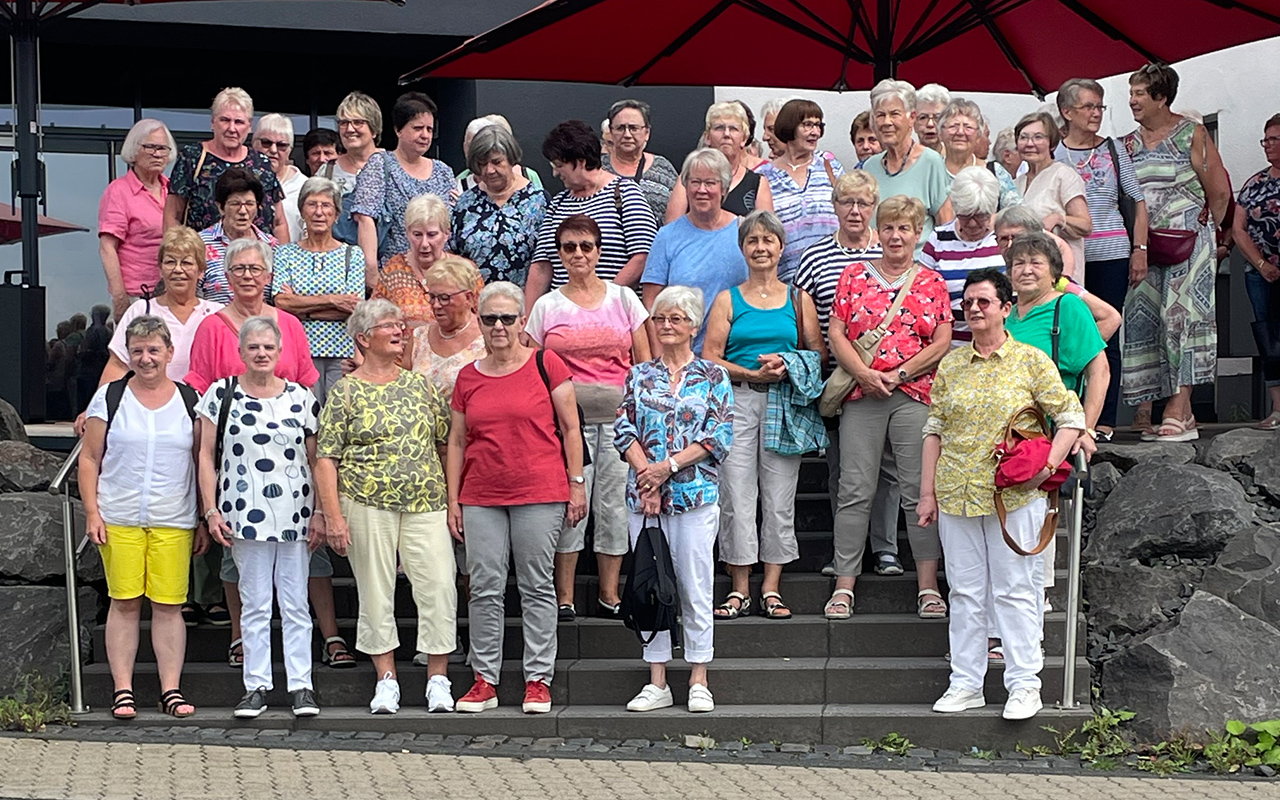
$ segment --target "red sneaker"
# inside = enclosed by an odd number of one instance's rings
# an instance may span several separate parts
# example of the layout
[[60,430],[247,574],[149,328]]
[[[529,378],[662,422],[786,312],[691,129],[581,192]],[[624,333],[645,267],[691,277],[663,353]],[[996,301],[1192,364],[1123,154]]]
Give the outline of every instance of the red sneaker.
[[498,701],[495,687],[490,684],[483,678],[477,674],[473,685],[469,691],[455,703],[455,711],[465,713],[478,713],[498,707]]
[[546,684],[539,680],[526,682],[526,690],[522,708],[525,713],[548,713],[551,709],[552,703],[549,688]]

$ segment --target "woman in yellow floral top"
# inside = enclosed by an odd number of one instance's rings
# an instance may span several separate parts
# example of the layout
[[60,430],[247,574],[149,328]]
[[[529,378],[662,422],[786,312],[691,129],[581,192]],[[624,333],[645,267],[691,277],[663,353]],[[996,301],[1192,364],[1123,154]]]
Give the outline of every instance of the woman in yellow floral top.
[[360,302],[348,320],[348,331],[364,358],[362,365],[333,385],[321,415],[316,481],[320,504],[329,526],[328,546],[349,558],[357,585],[359,603],[356,648],[372,657],[378,679],[371,707],[372,713],[396,713],[400,698],[394,655],[400,644],[394,610],[397,555],[411,584],[418,611],[417,651],[428,653],[427,711],[453,711],[452,689],[446,675],[448,655],[455,649],[456,605],[455,568],[446,516],[446,488],[440,455],[449,434],[449,411],[443,399],[423,375],[398,367],[407,335],[402,313],[391,301],[377,299]]
[[1004,643],[1004,683],[1010,694],[1002,715],[1007,719],[1028,719],[1042,707],[1039,692],[1043,656],[1040,645],[1044,598],[1036,568],[1040,558],[1019,556],[1005,544],[994,506],[994,446],[1001,439],[1009,417],[1023,407],[1036,403],[1057,426],[1047,464],[1029,481],[1002,493],[1008,512],[1006,526],[1011,536],[1025,549],[1034,548],[1047,512],[1046,494],[1038,488],[1074,448],[1086,425],[1080,401],[1064,386],[1054,363],[1040,350],[1013,340],[1004,328],[1012,307],[1012,285],[1003,272],[988,269],[971,272],[966,279],[961,307],[974,337],[971,343],[951,351],[939,364],[932,391],[932,405],[924,429],[923,473],[917,511],[921,527],[938,519],[950,592],[951,677],[949,690],[932,706],[935,712],[956,712],[984,706],[983,686],[988,662],[986,609],[991,608]]

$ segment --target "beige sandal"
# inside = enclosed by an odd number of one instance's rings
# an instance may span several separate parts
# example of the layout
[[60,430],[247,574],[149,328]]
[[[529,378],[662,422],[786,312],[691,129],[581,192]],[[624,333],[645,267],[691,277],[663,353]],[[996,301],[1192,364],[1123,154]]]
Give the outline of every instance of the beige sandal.
[[[837,588],[833,593],[831,598],[824,608],[824,615],[827,620],[846,620],[851,617],[854,604],[854,592],[849,589]],[[838,599],[842,596],[847,596],[848,600]]]
[[[917,597],[917,614],[922,619],[944,619],[947,615],[947,606],[938,590],[927,588],[919,590]],[[929,607],[935,609],[930,611]]]

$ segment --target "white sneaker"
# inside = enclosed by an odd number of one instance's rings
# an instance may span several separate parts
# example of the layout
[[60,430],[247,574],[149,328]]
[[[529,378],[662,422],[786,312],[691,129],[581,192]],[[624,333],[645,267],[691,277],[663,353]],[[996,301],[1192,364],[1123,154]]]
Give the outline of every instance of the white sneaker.
[[985,701],[982,690],[967,690],[956,687],[952,687],[940,698],[933,704],[932,711],[942,713],[952,713],[984,707]]
[[1044,604],[1044,613],[1048,614],[1053,612],[1053,606],[1050,599],[1046,593]]
[[454,700],[451,693],[451,683],[448,678],[442,675],[435,675],[429,679],[426,689],[426,703],[428,712],[454,712]]
[[1043,706],[1040,695],[1039,690],[1032,688],[1014,689],[1010,694],[1002,713],[1002,717],[1007,720],[1023,720],[1033,718]]
[[398,682],[388,671],[377,683],[374,696],[370,704],[371,714],[394,714],[398,712],[401,694]]
[[696,684],[690,687],[687,707],[689,712],[697,713],[710,712],[714,710],[715,706],[712,694],[706,686],[700,684]]
[[673,706],[673,699],[671,690],[669,686],[660,688],[650,682],[626,705],[627,711],[640,712],[645,712]]

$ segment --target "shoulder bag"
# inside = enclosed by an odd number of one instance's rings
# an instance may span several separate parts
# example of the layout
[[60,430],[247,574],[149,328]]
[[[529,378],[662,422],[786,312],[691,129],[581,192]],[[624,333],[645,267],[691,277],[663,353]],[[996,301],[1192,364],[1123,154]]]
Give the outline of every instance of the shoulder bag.
[[1136,223],[1136,200],[1125,192],[1123,185],[1120,180],[1120,171],[1118,151],[1113,138],[1107,137],[1105,141],[1111,157],[1114,170],[1116,174],[1118,197],[1117,196],[1118,209],[1132,245]]
[[[1049,510],[1044,521],[1037,546],[1029,551],[1023,549],[1009,534],[1006,527],[1007,511],[1002,495],[1003,490],[1030,480],[1046,466],[1052,443],[1051,439],[1046,433],[1050,428],[1047,418],[1040,408],[1033,404],[1018,410],[1008,420],[1002,440],[996,447],[993,454],[996,460],[994,502],[1003,537],[1008,547],[1021,556],[1037,556],[1046,549],[1056,532],[1058,515],[1059,490],[1071,475],[1071,463],[1063,461],[1038,489],[1048,492]],[[1018,419],[1029,415],[1039,423],[1040,429],[1018,427]]]

